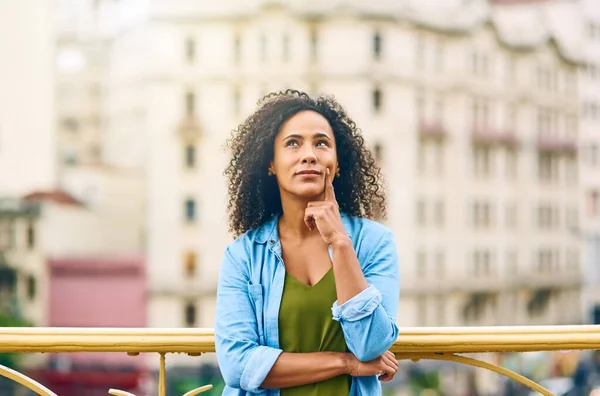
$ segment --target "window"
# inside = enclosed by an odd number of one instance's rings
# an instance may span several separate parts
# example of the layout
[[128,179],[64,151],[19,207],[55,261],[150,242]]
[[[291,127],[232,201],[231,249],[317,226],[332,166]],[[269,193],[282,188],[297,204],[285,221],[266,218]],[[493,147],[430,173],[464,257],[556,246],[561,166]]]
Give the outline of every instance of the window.
[[196,221],[196,202],[192,199],[187,199],[185,202],[185,212],[186,222],[191,223]]
[[515,179],[517,176],[518,162],[517,164],[518,158],[518,156],[516,152],[512,150],[507,150],[505,156],[505,167],[506,175],[508,179]]
[[489,55],[480,52],[476,50],[471,53],[471,67],[473,75],[486,78],[490,76],[490,62]]
[[489,100],[480,98],[474,98],[472,104],[472,127],[479,129],[486,128],[490,123],[490,105]]
[[473,148],[473,171],[474,175],[479,177],[484,176],[490,176],[492,172],[492,150],[488,147],[477,146]]
[[587,103],[583,103],[582,116],[589,119],[595,119],[599,117],[600,115],[600,105],[594,102],[585,102]]
[[382,104],[382,93],[381,91],[378,87],[373,90],[372,95],[373,108],[375,113],[377,113],[381,110]]
[[239,33],[236,33],[234,37],[233,52],[234,56],[234,62],[237,66],[240,62],[241,58],[241,37]]
[[29,223],[27,226],[26,231],[26,245],[28,249],[32,249],[35,247],[36,241],[36,232],[35,227],[33,223]]
[[444,203],[442,200],[438,200],[436,204],[435,211],[435,219],[436,225],[440,227],[444,225],[445,218],[444,207]]
[[191,169],[193,169],[196,165],[196,146],[192,144],[189,144],[185,146],[185,164],[186,168]]
[[508,274],[512,275],[516,275],[518,272],[518,255],[516,251],[512,250],[506,253],[506,270]]
[[435,104],[435,118],[436,122],[443,126],[444,122],[444,101],[443,97],[440,96],[436,99]]
[[265,34],[262,34],[260,38],[260,58],[261,62],[265,62],[267,59],[267,38]]
[[192,38],[187,38],[185,41],[185,57],[188,64],[194,63],[196,54],[196,43],[194,39]]
[[375,60],[379,60],[381,59],[382,51],[382,40],[381,36],[379,32],[376,32],[373,37],[373,56]]
[[187,302],[185,305],[184,311],[185,319],[185,323],[187,327],[194,327],[196,326],[197,318],[197,308],[195,303],[191,302]]
[[516,106],[512,105],[506,107],[505,128],[511,133],[516,133],[517,129],[518,129],[517,120],[517,110]]
[[506,227],[510,229],[515,229],[517,226],[517,208],[516,204],[512,203],[511,204],[507,204],[506,209],[505,218],[506,216]]
[[26,286],[27,296],[30,301],[34,300],[36,296],[37,292],[37,283],[35,277],[32,275],[28,275],[26,279]]
[[588,34],[590,39],[593,40],[600,40],[600,24],[598,24],[593,22],[589,22],[588,27]]
[[572,157],[570,157],[565,159],[565,178],[568,185],[572,185],[573,186],[577,184],[578,178],[578,168],[576,159]]
[[514,83],[516,79],[516,63],[515,59],[509,57],[506,61],[506,69],[505,74],[507,83]]
[[63,154],[63,164],[71,166],[78,164],[79,160],[79,159],[76,153],[70,152],[66,152],[64,153]]
[[241,94],[240,90],[237,86],[233,88],[232,97],[233,113],[238,116],[241,112]]
[[476,250],[473,254],[473,275],[477,277],[482,276],[488,276],[492,273],[492,269],[491,254],[489,250]]
[[435,141],[433,144],[435,145],[436,151],[436,169],[438,177],[443,175],[444,167],[444,157],[445,153],[444,146],[443,142],[439,141]]
[[382,159],[382,154],[383,148],[381,144],[379,143],[375,143],[374,148],[374,152],[375,158],[377,161],[381,161]]
[[427,301],[425,296],[418,296],[417,299],[417,325],[422,326],[426,326],[427,324],[427,316],[428,318],[427,309]]
[[550,273],[553,269],[553,253],[551,249],[539,249],[538,251],[537,264],[537,268],[538,272],[543,273]]
[[192,116],[195,114],[196,98],[194,93],[192,92],[187,92],[185,95],[185,111],[187,116]]
[[598,190],[590,190],[587,194],[587,210],[588,216],[593,217],[594,217],[598,216],[599,212],[599,208],[600,204],[599,200],[600,198],[600,194]]
[[598,145],[595,144],[591,144],[588,150],[588,163],[590,167],[597,167],[600,163],[600,159],[599,155],[600,151]]
[[10,229],[11,225],[9,221],[5,220],[0,220],[0,251],[6,249],[10,249],[11,241],[11,233]]
[[438,321],[437,325],[440,326],[444,326],[446,315],[446,311],[445,307],[446,303],[446,297],[441,295],[437,297],[437,312],[436,316]]
[[443,42],[440,40],[437,44],[436,48],[435,59],[435,71],[438,72],[443,72],[444,66],[444,49]]
[[488,202],[478,201],[480,202],[474,202],[472,206],[472,216],[473,224],[474,228],[490,228],[492,225],[492,211],[491,204]]
[[572,230],[573,229],[578,229],[579,225],[578,214],[578,210],[577,205],[571,205],[565,212],[566,219],[565,220],[567,228]]
[[316,27],[312,27],[310,31],[310,55],[312,60],[314,61],[317,59],[318,53],[318,32]]
[[424,251],[420,251],[417,253],[416,262],[416,273],[417,277],[422,278],[426,277],[427,269],[426,254]]
[[425,141],[421,140],[418,141],[417,164],[417,168],[419,175],[423,175],[426,173],[427,155],[427,146],[428,146]]
[[558,208],[553,208],[553,206],[547,204],[543,204],[538,206],[537,213],[537,224],[539,229],[546,230],[552,229],[558,225],[558,218],[559,214],[558,212]]
[[195,277],[196,276],[197,264],[197,257],[195,252],[191,251],[185,253],[184,260],[184,272],[186,277],[191,278]]
[[568,269],[574,272],[580,271],[579,270],[580,266],[579,257],[579,251],[575,249],[569,249],[566,254],[566,264]]
[[72,133],[74,133],[78,132],[79,128],[79,121],[74,117],[66,117],[62,119],[61,124],[62,128],[66,131]]
[[425,41],[422,35],[418,35],[417,39],[415,41],[416,45],[415,50],[415,58],[416,62],[415,66],[417,73],[418,73],[422,72],[425,66]]
[[417,215],[416,219],[417,221],[417,225],[422,226],[426,224],[426,206],[424,200],[420,199],[417,203]]
[[545,153],[538,154],[538,176],[540,181],[545,182],[554,182],[558,181],[559,177],[559,158],[554,155]]
[[445,271],[445,257],[444,252],[440,250],[440,251],[437,252],[436,257],[436,265],[435,276],[439,279],[444,277]]
[[282,50],[282,58],[284,62],[288,62],[290,58],[290,38],[288,34],[283,35]]
[[425,95],[422,89],[418,89],[416,92],[415,99],[415,105],[416,109],[415,113],[417,116],[417,123],[423,123],[425,120],[426,113],[425,112]]

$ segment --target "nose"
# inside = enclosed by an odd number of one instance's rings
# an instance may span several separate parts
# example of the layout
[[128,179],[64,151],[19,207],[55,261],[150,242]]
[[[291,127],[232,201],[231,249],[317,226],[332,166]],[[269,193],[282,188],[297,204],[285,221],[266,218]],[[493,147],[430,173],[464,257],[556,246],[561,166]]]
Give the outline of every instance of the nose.
[[302,153],[302,163],[305,164],[316,164],[317,160],[317,158],[311,145],[304,145],[304,149]]

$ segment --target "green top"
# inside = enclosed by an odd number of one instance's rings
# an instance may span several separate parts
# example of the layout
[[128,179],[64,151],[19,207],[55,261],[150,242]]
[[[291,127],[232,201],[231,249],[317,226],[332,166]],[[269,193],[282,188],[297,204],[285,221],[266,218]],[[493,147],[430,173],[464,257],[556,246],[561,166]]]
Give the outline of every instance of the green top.
[[[347,352],[347,347],[340,323],[332,319],[331,305],[337,299],[334,275],[332,267],[318,283],[311,287],[299,281],[286,272],[279,316],[279,340],[281,349],[286,352],[304,353],[324,351],[337,352]],[[351,376],[347,375],[341,375],[321,382],[280,390],[281,396],[346,396],[350,394]]]

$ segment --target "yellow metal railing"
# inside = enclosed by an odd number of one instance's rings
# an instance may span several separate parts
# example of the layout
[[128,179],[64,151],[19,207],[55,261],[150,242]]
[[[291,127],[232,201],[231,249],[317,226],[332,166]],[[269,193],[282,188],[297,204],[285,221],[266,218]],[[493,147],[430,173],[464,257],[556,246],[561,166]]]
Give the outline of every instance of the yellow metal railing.
[[[533,326],[529,327],[455,327],[433,328],[402,328],[398,339],[391,349],[399,360],[446,360],[488,369],[513,379],[545,395],[552,395],[549,391],[538,384],[514,372],[490,363],[460,355],[467,353],[500,352],[517,352],[600,349],[600,326]],[[194,356],[215,351],[214,334],[213,329],[174,329],[88,328],[0,328],[0,353],[7,352],[27,353],[34,352],[121,352],[133,355],[141,353],[158,353],[160,357],[158,396],[164,396],[166,392],[165,373],[165,354],[170,353],[185,353]],[[0,374],[13,380],[42,396],[58,396],[49,389],[18,372],[0,366]],[[189,391],[183,396],[193,396],[210,389],[211,384]],[[116,396],[132,396],[127,392],[111,389],[109,393]]]

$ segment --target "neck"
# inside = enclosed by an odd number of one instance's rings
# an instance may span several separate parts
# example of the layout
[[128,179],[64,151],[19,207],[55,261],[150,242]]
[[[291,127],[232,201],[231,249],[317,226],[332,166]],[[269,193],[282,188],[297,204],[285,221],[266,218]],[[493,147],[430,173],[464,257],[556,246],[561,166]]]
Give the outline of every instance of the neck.
[[296,239],[304,239],[319,233],[316,228],[312,231],[309,229],[304,221],[305,210],[309,202],[314,200],[312,199],[300,199],[293,197],[285,196],[281,194],[282,211],[283,211],[279,224],[280,230],[280,236],[283,235],[289,236]]

